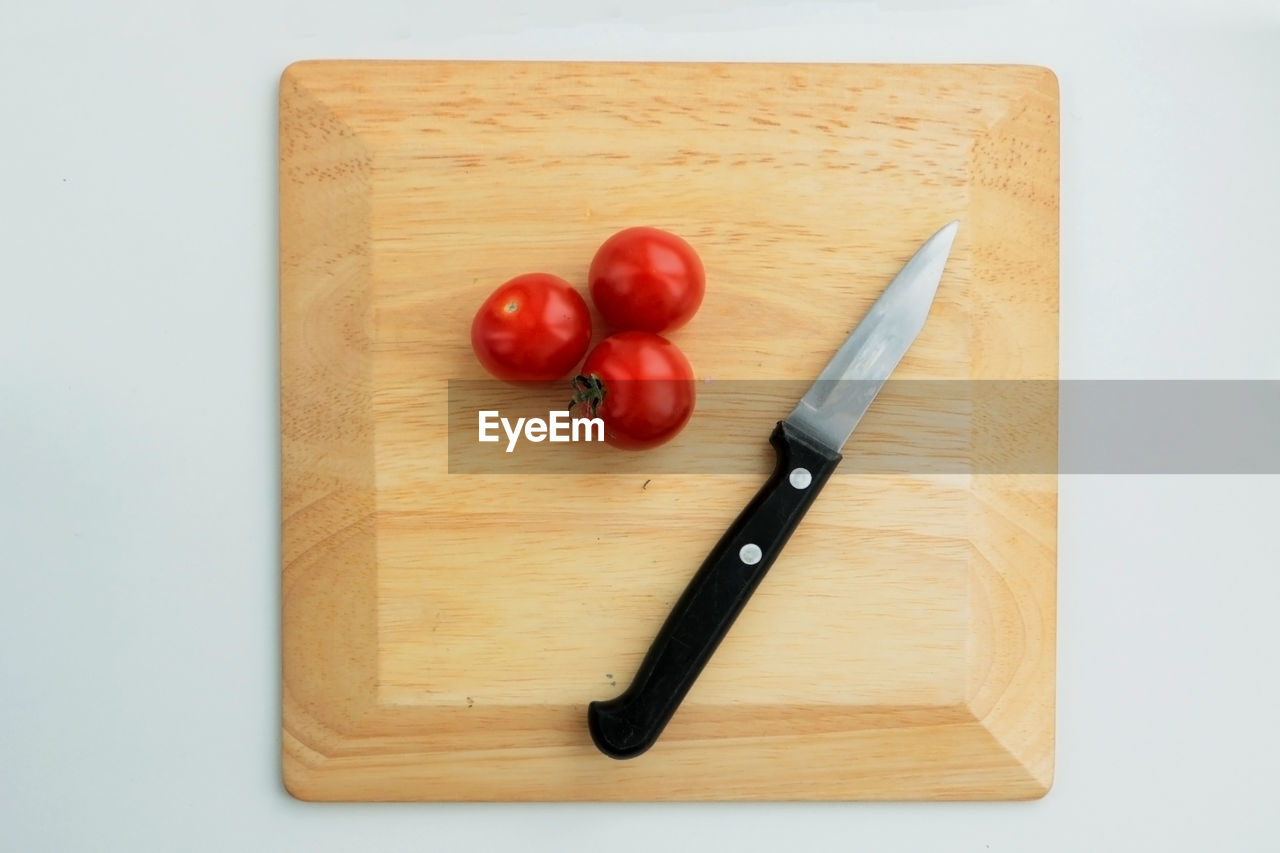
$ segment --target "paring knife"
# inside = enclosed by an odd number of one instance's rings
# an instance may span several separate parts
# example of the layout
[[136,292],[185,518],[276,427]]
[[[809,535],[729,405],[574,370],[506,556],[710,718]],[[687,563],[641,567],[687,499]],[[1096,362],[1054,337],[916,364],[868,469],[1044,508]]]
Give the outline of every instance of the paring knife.
[[769,441],[776,451],[776,467],[764,485],[724,534],[682,594],[653,642],[630,686],[617,698],[588,705],[588,727],[594,741],[604,754],[620,759],[636,757],[652,746],[841,459],[840,451],[894,368],[924,327],[959,225],[954,220],[929,239],[900,271],[821,372],[794,410],[775,427]]

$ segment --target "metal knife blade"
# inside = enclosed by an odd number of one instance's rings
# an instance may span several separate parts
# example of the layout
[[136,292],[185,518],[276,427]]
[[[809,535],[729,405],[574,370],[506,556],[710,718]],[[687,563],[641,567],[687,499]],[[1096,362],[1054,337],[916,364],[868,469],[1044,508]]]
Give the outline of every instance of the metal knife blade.
[[887,379],[923,328],[933,301],[959,225],[958,221],[953,221],[941,229],[920,248],[878,298],[858,325],[838,350],[786,420],[838,451],[843,447]]
[[925,243],[884,291],[788,417],[778,423],[770,439],[777,456],[774,472],[720,539],[679,598],[627,688],[620,696],[588,705],[588,730],[599,749],[611,758],[635,758],[653,745],[839,462],[841,449],[886,380],[924,326],[959,224],[951,222]]

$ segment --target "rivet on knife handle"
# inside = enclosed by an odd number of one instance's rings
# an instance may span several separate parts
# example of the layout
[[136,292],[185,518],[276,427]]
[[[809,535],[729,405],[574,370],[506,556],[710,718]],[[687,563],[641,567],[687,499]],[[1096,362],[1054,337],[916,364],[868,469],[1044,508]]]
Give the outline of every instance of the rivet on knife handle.
[[779,422],[770,438],[778,459],[772,475],[718,542],[675,605],[650,648],[629,688],[617,698],[589,704],[588,721],[591,736],[601,751],[617,759],[635,757],[652,746],[799,523],[842,456],[826,448],[786,422]]

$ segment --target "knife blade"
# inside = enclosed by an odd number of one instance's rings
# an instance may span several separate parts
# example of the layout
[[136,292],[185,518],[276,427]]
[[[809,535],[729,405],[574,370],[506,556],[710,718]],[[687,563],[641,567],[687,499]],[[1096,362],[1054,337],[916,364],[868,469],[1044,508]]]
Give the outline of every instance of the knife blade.
[[634,758],[651,748],[842,458],[840,452],[885,382],[925,325],[960,223],[951,221],[922,245],[877,299],[789,415],[777,424],[769,440],[776,453],[775,470],[715,546],[683,592],[650,647],[630,685],[617,698],[589,703],[587,729],[601,752],[616,759]]

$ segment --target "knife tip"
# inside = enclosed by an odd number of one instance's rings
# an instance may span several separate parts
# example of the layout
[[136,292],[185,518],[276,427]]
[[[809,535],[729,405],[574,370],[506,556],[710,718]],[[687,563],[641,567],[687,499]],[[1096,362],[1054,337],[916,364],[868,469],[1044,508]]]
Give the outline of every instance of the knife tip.
[[944,246],[945,253],[949,253],[960,225],[960,219],[953,219],[936,232],[934,236],[927,241],[927,245],[935,245]]

